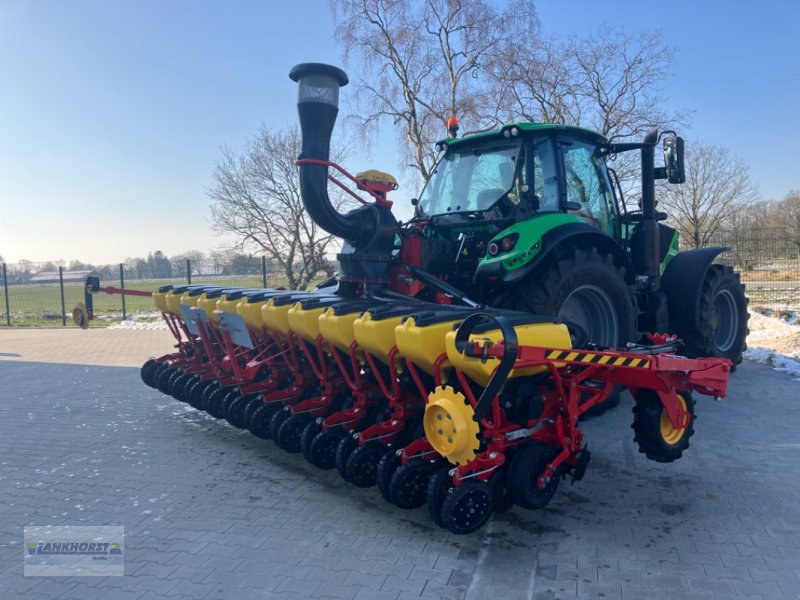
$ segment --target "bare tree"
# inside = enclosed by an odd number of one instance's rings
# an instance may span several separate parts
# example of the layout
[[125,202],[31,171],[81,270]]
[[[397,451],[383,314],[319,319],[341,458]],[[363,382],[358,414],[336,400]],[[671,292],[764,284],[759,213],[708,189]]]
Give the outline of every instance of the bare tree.
[[[300,136],[296,129],[281,131],[263,128],[257,136],[247,142],[241,152],[225,148],[214,172],[214,182],[208,194],[212,201],[211,207],[213,228],[216,232],[234,234],[241,250],[254,250],[265,255],[274,264],[285,271],[291,289],[305,289],[320,272],[329,273],[330,269],[327,253],[333,246],[335,238],[323,230],[308,216],[301,197],[295,162],[300,150]],[[340,196],[333,195],[336,205],[344,204]]]
[[662,84],[674,59],[675,50],[664,45],[660,31],[647,31],[631,34],[620,28],[602,27],[590,35],[581,38],[573,36],[563,40],[553,36],[522,45],[517,39],[492,65],[496,103],[494,109],[499,121],[520,117],[530,121],[560,123],[579,126],[597,131],[612,141],[641,138],[649,129],[683,122],[689,116],[685,110],[665,110]]
[[738,213],[745,211],[757,198],[757,191],[750,179],[746,165],[726,148],[701,142],[687,145],[686,157],[687,173],[685,185],[663,185],[659,195],[660,203],[667,211],[684,238],[692,247],[706,247],[719,232],[736,221]]
[[486,71],[495,54],[523,29],[528,31],[536,22],[531,1],[518,0],[499,10],[494,3],[483,0],[330,0],[331,9],[337,22],[336,37],[342,45],[345,57],[358,55],[364,67],[356,83],[361,106],[355,118],[363,131],[369,131],[382,117],[390,118],[399,129],[406,160],[426,180],[435,161],[434,142],[446,135],[448,118],[454,115],[477,126],[485,120],[480,112],[490,91],[487,85]]
[[794,190],[789,192],[785,198],[778,204],[776,212],[781,220],[788,228],[792,243],[797,247],[797,251],[800,252],[800,191]]

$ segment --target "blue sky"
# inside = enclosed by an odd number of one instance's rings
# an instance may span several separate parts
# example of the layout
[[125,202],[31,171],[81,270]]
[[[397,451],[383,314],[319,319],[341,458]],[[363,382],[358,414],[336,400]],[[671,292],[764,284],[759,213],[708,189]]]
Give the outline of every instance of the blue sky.
[[[333,39],[333,24],[325,0],[295,0],[291,2],[205,2],[140,0],[135,2],[0,0],[0,253],[7,261],[77,259],[89,262],[113,262],[159,249],[170,255],[192,249],[205,251],[224,243],[210,231],[207,192],[221,145],[238,147],[263,124],[281,127],[295,123],[295,87],[286,75],[293,64],[310,60],[343,63]],[[766,198],[779,198],[800,185],[795,147],[800,135],[800,68],[792,41],[800,14],[800,2],[763,2],[757,5],[733,2],[612,3],[540,1],[536,6],[546,31],[585,34],[601,23],[620,24],[631,30],[657,26],[679,51],[671,79],[665,82],[665,95],[676,105],[694,110],[692,128],[684,133],[689,143],[697,138],[727,146],[750,166],[751,175]],[[396,137],[385,127],[379,143],[350,157],[352,171],[370,166],[398,173]],[[403,207],[419,190],[401,189],[393,198]]]

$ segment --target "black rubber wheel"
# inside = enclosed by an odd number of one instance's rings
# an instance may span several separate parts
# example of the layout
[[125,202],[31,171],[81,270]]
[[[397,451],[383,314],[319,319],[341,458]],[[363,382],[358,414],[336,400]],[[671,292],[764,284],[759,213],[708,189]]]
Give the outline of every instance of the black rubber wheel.
[[426,460],[417,458],[399,466],[391,478],[389,492],[392,503],[402,508],[407,509],[417,508],[425,504],[428,483],[436,467],[434,463]]
[[199,376],[195,376],[194,381],[188,384],[188,389],[186,396],[187,401],[190,405],[198,410],[203,410],[203,393],[208,386],[213,384],[209,381],[203,381],[199,379]]
[[343,431],[344,435],[340,440],[336,448],[335,463],[337,469],[344,480],[347,481],[347,469],[346,465],[351,453],[358,447],[358,443],[354,438],[352,433],[348,431]]
[[634,431],[634,440],[638,445],[640,453],[644,453],[648,458],[656,462],[667,463],[677,460],[689,446],[690,437],[694,434],[693,426],[695,418],[694,401],[690,393],[682,392],[678,396],[684,407],[689,413],[689,421],[686,427],[682,429],[674,428],[668,418],[666,411],[657,394],[651,390],[641,390],[637,396],[633,409],[634,417],[632,427]]
[[531,442],[517,452],[511,461],[509,470],[507,484],[514,502],[526,508],[535,509],[543,508],[552,498],[557,489],[560,477],[560,473],[556,472],[541,491],[537,486],[537,480],[547,466],[559,453],[558,449],[539,442]]
[[154,387],[153,376],[154,373],[160,363],[153,358],[151,358],[144,363],[140,369],[140,375],[142,380],[146,385],[150,387]]
[[269,437],[278,445],[279,445],[276,439],[278,435],[278,432],[281,426],[291,415],[289,408],[283,406],[273,414],[269,426]]
[[391,452],[384,455],[378,463],[376,475],[376,483],[379,490],[384,499],[388,502],[392,502],[389,489],[392,477],[401,463],[400,457],[394,449]]
[[228,416],[228,411],[231,403],[237,399],[241,397],[238,388],[234,387],[226,390],[226,393],[223,399],[222,403],[221,414],[221,418],[227,420]]
[[392,451],[384,445],[379,443],[370,443],[356,448],[350,455],[347,461],[346,466],[347,481],[348,481],[357,487],[364,488],[372,487],[376,484],[378,463],[385,453]]
[[321,425],[317,423],[317,419],[313,419],[308,423],[307,423],[302,432],[300,438],[301,453],[308,462],[311,462],[311,445],[315,437],[321,430]]
[[243,396],[231,392],[226,400],[225,417],[229,424],[239,429],[244,429],[248,421],[245,418],[245,412],[251,402],[258,402],[259,406],[261,402],[256,395],[249,395]]
[[175,373],[175,369],[171,367],[166,367],[159,371],[158,376],[156,382],[156,388],[161,392],[166,395],[170,395],[170,391],[168,386],[172,377]]
[[[699,327],[675,331],[685,344],[683,351],[688,357],[721,357],[730,359],[736,365],[741,363],[748,333],[748,300],[745,294],[745,286],[741,283],[739,274],[730,267],[716,264],[710,266],[702,285],[700,296],[699,319]],[[679,319],[684,322],[694,322],[693,318]]]
[[188,402],[189,398],[189,393],[191,386],[195,384],[199,380],[198,375],[194,374],[186,373],[182,383],[183,389],[179,392],[184,402]]
[[487,485],[483,483],[474,481],[467,481],[458,486],[444,498],[441,511],[441,519],[444,527],[452,533],[459,535],[471,533],[483,526],[491,517],[493,512],[492,501],[492,495]]
[[184,375],[183,369],[177,368],[179,369],[175,369],[172,375],[169,379],[166,387],[168,391],[171,396],[175,397],[176,387],[178,383]]
[[252,434],[261,439],[270,439],[270,425],[272,418],[283,406],[279,404],[261,404],[252,414],[248,424],[248,429]]
[[329,470],[336,467],[336,457],[339,445],[345,436],[349,436],[343,429],[334,429],[333,430],[321,431],[316,434],[310,443],[308,460],[314,465],[323,470]]
[[492,496],[492,502],[493,512],[498,514],[506,512],[512,508],[514,502],[513,497],[508,485],[507,469],[504,467],[498,467],[486,482]]
[[186,384],[194,377],[190,374],[182,373],[180,377],[173,382],[172,389],[172,396],[176,399],[182,402],[186,402]]
[[277,434],[273,439],[277,446],[286,451],[292,453],[299,453],[301,450],[300,441],[300,437],[305,427],[312,418],[309,414],[300,414],[296,415],[291,415],[283,421],[278,429]]
[[198,410],[206,410],[206,402],[208,398],[207,391],[216,389],[217,385],[217,381],[200,381],[195,384],[190,393],[189,399],[189,403]]
[[243,427],[248,428],[253,415],[257,409],[263,405],[263,397],[260,395],[254,395],[251,401],[245,408],[243,418]]
[[442,507],[446,496],[450,493],[453,488],[452,478],[450,474],[451,467],[443,467],[435,471],[429,480],[426,492],[426,501],[429,512],[432,518],[437,525],[441,527],[445,527],[441,514]]
[[150,375],[152,385],[150,387],[158,390],[158,382],[161,375],[165,370],[169,369],[168,363],[159,363],[153,369]]
[[223,410],[225,397],[227,396],[229,390],[226,390],[218,387],[206,393],[206,402],[205,409],[208,414],[218,419],[223,418]]

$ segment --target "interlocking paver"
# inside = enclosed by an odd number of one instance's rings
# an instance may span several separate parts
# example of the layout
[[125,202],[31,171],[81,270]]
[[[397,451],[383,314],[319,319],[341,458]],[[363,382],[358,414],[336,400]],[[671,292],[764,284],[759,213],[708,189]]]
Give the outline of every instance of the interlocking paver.
[[[800,412],[797,382],[758,365],[743,364],[731,381],[731,398],[719,404],[698,397],[696,434],[685,456],[672,465],[655,465],[637,452],[629,428],[629,404],[582,425],[594,457],[584,480],[574,487],[564,485],[547,508],[537,511],[517,510],[495,517],[482,533],[455,537],[433,526],[425,509],[403,512],[384,503],[376,490],[358,490],[344,483],[335,471],[320,472],[303,461],[143,386],[136,367],[147,356],[169,350],[168,338],[144,332],[0,332],[0,346],[22,355],[13,361],[0,359],[0,435],[5,447],[0,463],[0,485],[6,492],[0,508],[0,589],[4,598],[223,598],[465,599],[492,597],[547,599],[584,597],[681,598],[794,597],[800,588],[800,518],[794,509],[800,493],[800,464],[792,458]],[[126,527],[126,577],[72,579],[22,578],[22,528],[23,524],[119,524]]]

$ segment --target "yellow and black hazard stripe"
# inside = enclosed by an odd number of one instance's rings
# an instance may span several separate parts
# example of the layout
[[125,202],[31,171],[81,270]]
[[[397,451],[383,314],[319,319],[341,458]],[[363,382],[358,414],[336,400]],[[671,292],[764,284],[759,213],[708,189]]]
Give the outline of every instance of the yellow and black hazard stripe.
[[599,354],[588,352],[584,352],[557,350],[547,350],[545,357],[550,360],[559,361],[577,362],[589,364],[598,364],[611,366],[615,366],[639,368],[648,368],[650,365],[650,360],[646,358],[640,358],[620,356],[615,356],[607,354]]

